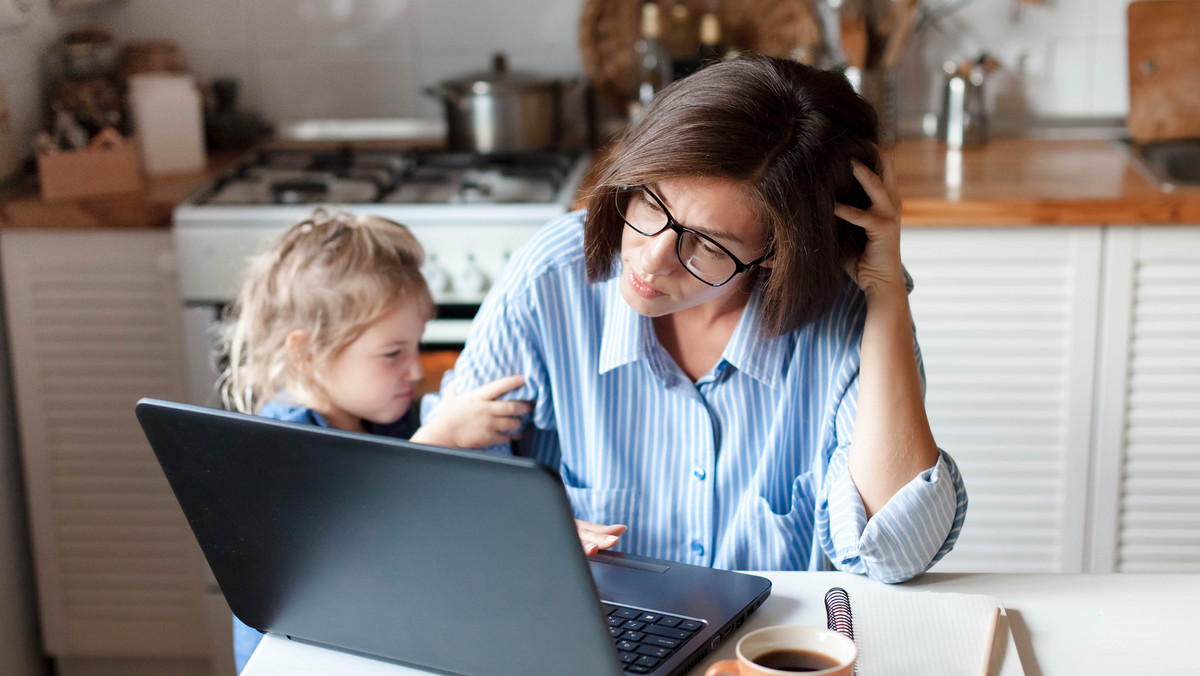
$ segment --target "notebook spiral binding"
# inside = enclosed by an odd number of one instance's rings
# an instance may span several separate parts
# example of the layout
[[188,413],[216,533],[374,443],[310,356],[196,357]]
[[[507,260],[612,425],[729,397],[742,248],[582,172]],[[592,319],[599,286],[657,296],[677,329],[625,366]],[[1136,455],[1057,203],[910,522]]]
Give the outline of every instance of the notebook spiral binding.
[[[843,588],[834,587],[829,589],[824,598],[828,629],[835,631],[854,641],[854,635],[852,611],[847,592]],[[856,662],[853,671],[854,676],[859,676],[859,669]]]
[[838,632],[854,641],[853,619],[847,591],[839,587],[830,588],[824,598],[827,620],[827,628]]

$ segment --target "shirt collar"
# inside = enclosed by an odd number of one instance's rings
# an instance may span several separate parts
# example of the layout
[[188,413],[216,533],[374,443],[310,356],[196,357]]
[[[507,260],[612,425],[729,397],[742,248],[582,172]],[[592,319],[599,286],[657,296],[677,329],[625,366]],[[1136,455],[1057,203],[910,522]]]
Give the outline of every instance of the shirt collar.
[[[728,344],[722,354],[722,359],[734,367],[770,387],[775,388],[781,385],[786,361],[794,341],[790,334],[773,338],[764,337],[762,323],[762,281],[755,288]],[[648,358],[655,353],[653,342],[655,338],[651,319],[636,313],[621,296],[619,278],[606,282],[606,311],[603,323],[598,369],[601,374],[625,365]]]
[[791,352],[794,338],[790,333],[770,338],[764,334],[762,310],[762,295],[765,282],[761,276],[730,339],[721,358],[740,371],[772,388],[776,388],[781,385],[788,356]]
[[638,314],[623,298],[620,291],[620,276],[602,283],[607,287],[603,292],[606,296],[598,369],[601,374],[642,359],[649,354],[649,343],[652,339],[653,333],[650,318]]

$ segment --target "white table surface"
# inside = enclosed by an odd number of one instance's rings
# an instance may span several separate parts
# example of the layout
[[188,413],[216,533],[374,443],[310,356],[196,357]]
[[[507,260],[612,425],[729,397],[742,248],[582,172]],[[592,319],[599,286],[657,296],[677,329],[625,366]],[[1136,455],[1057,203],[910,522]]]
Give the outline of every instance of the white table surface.
[[[884,585],[860,576],[833,572],[757,572],[773,581],[772,595],[735,635],[687,676],[701,676],[711,662],[732,657],[735,640],[749,630],[774,624],[825,625],[823,595],[830,586],[842,586],[852,594],[855,590],[934,591],[998,595],[1005,606],[1026,676],[1087,676],[1200,675],[1200,574],[974,574],[930,573],[902,585]],[[264,639],[242,672],[243,676],[311,676],[330,674],[354,674],[364,676],[409,676],[427,672],[269,636]]]

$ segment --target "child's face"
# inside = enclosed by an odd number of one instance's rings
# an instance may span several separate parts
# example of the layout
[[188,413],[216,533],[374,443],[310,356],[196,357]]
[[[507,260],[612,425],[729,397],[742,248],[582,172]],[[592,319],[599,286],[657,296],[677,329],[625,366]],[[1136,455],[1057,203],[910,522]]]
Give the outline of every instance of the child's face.
[[424,375],[419,358],[418,345],[425,327],[425,319],[418,303],[408,300],[395,302],[390,310],[333,358],[321,374],[320,383],[328,395],[333,411],[321,411],[333,426],[343,429],[359,430],[363,420],[378,424],[392,423],[404,415],[412,402],[416,385]]

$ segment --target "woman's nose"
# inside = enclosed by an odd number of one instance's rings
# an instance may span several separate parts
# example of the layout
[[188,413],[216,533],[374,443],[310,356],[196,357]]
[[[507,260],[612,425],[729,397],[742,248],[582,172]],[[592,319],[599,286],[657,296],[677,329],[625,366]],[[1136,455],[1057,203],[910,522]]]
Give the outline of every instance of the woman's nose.
[[665,230],[657,235],[647,238],[646,242],[642,249],[643,272],[663,274],[671,271],[678,263],[678,257],[676,253],[678,235],[670,230]]

